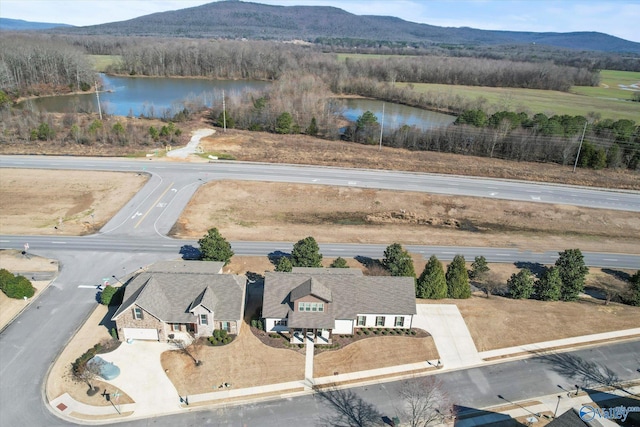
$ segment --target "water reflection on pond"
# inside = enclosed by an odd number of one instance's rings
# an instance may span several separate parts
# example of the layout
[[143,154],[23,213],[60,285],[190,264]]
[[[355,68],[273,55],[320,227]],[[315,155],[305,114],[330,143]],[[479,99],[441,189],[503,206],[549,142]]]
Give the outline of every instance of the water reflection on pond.
[[[185,78],[150,78],[101,75],[103,82],[103,89],[99,94],[100,102],[103,112],[113,115],[130,116],[172,117],[191,103],[210,107],[217,103],[221,105],[223,90],[227,97],[247,91],[261,91],[269,87],[270,82],[240,80],[216,80]],[[388,131],[399,128],[403,125],[415,126],[424,130],[435,127],[446,126],[454,121],[456,117],[448,115],[392,103],[384,103],[384,129]],[[89,94],[46,97],[25,101],[36,109],[52,112],[98,112],[98,104],[96,94]],[[380,122],[382,118],[383,101],[350,98],[338,100],[345,105],[341,113],[349,120],[354,121],[367,110],[373,112]]]

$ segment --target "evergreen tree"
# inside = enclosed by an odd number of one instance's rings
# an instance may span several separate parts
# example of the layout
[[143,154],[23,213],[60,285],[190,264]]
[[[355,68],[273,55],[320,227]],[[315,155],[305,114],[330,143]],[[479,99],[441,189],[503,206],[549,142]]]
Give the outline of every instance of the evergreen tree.
[[277,117],[275,131],[279,134],[290,134],[292,131],[293,119],[290,113],[286,112]]
[[530,270],[523,268],[518,273],[514,273],[507,282],[509,292],[512,298],[517,299],[528,299],[533,294],[534,288],[534,277]]
[[554,267],[547,268],[540,280],[536,281],[535,286],[535,293],[540,300],[547,301],[556,301],[560,299],[561,293],[562,282],[559,275],[559,270]]
[[483,256],[476,256],[471,266],[471,270],[469,276],[470,278],[475,279],[481,280],[490,270],[489,266],[487,264],[486,258]]
[[438,260],[436,256],[432,255],[426,264],[424,269],[417,281],[416,292],[416,297],[420,298],[437,299],[447,298],[447,284],[442,263]]
[[291,272],[293,267],[291,262],[289,258],[285,256],[284,256],[279,259],[279,260],[277,265],[275,271],[280,272]]
[[311,136],[316,136],[318,133],[318,129],[317,122],[315,117],[312,117],[311,121],[307,129],[306,128],[306,133]]
[[411,277],[415,278],[416,276],[412,259],[409,253],[398,243],[394,243],[386,248],[384,252],[384,258],[382,262],[383,266],[387,269],[392,276]]
[[583,256],[580,249],[568,249],[559,253],[559,257],[555,264],[559,271],[559,275],[562,282],[561,297],[562,301],[572,301],[577,299],[579,293],[583,292],[585,283],[585,279],[589,269],[585,265]]
[[229,242],[223,237],[222,237],[217,228],[211,228],[198,242],[201,254],[201,259],[205,261],[220,261],[227,265],[234,253]]
[[446,279],[448,290],[448,297],[451,298],[462,299],[469,298],[471,295],[470,285],[464,257],[461,255],[456,255],[451,263],[448,265],[446,273]]
[[345,259],[341,257],[337,257],[330,265],[330,268],[349,268]]
[[291,264],[295,267],[316,267],[314,268],[322,267],[322,255],[319,251],[319,247],[316,241],[313,237],[310,236],[298,241],[293,247],[291,254]]
[[640,306],[640,269],[631,277],[630,284],[630,292],[629,305]]

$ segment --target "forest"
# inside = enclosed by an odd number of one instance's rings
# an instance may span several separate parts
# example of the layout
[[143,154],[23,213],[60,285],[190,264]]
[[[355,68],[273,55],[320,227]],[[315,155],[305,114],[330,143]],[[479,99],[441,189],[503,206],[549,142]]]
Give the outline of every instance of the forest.
[[[69,118],[57,121],[40,113],[16,110],[10,103],[19,97],[88,90],[98,77],[91,67],[87,54],[118,55],[108,71],[115,74],[142,76],[192,76],[216,79],[255,79],[273,81],[267,93],[247,93],[228,97],[225,114],[227,127],[281,133],[304,133],[320,137],[373,144],[380,126],[368,117],[362,117],[341,135],[336,119],[341,107],[337,96],[356,95],[456,114],[459,118],[453,126],[424,131],[407,126],[384,135],[385,145],[416,150],[431,150],[525,161],[572,163],[581,141],[585,144],[579,163],[581,167],[638,169],[640,165],[640,139],[638,126],[630,120],[601,120],[596,111],[588,117],[547,116],[539,112],[515,111],[487,111],[485,105],[455,95],[420,93],[409,85],[397,86],[397,82],[524,88],[566,91],[573,85],[593,86],[599,83],[599,71],[585,63],[578,66],[558,65],[550,61],[531,61],[469,57],[437,56],[391,56],[366,59],[343,59],[313,47],[262,41],[226,41],[175,39],[138,39],[111,37],[10,34],[0,46],[0,98],[3,142],[62,139],[68,142],[130,144],[141,138],[148,144],[170,141],[143,128],[124,130],[112,123],[101,127],[90,119],[75,122]],[[164,117],[168,124],[206,110],[204,105],[192,102],[176,117]],[[205,113],[220,126],[221,106]]]

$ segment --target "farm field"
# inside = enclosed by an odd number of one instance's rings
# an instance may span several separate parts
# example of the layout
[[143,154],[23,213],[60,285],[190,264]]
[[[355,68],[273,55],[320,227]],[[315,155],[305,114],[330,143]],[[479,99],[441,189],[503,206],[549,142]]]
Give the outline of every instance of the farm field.
[[571,88],[570,92],[580,95],[585,95],[590,97],[611,99],[630,100],[634,94],[633,90],[625,89],[622,87],[628,87],[632,85],[636,85],[636,91],[640,92],[640,72],[634,72],[607,70],[603,70],[600,74],[600,83],[599,87],[575,86]]
[[[587,89],[584,94],[571,93],[556,91],[532,89],[489,87],[411,83],[415,91],[434,94],[458,95],[471,100],[487,99],[484,104],[491,107],[487,110],[496,111],[506,110],[517,111],[523,111],[531,116],[537,113],[543,113],[549,116],[554,115],[581,115],[586,116],[592,112],[599,113],[602,119],[610,118],[614,120],[625,119],[637,121],[640,116],[640,103],[617,99],[601,98],[589,92],[597,93],[604,88],[580,87],[579,91]],[[395,83],[402,88],[410,83]],[[617,90],[616,93],[626,91]]]
[[98,72],[104,72],[107,68],[109,66],[115,63],[122,58],[118,55],[88,55],[89,61],[93,65],[93,69]]

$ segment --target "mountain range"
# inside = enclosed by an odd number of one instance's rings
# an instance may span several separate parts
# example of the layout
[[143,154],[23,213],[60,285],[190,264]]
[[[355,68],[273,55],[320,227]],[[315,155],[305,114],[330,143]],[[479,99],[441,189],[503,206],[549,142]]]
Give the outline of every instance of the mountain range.
[[16,31],[29,30],[41,30],[54,28],[59,27],[71,27],[73,26],[65,24],[57,23],[52,23],[34,22],[16,19],[4,18],[0,18],[0,30]]
[[550,33],[482,30],[470,28],[441,27],[410,22],[395,17],[383,16],[354,15],[338,8],[325,6],[277,6],[233,0],[227,0],[179,10],[156,13],[124,21],[84,27],[60,27],[47,31],[82,34],[142,36],[210,38],[267,40],[302,40],[312,42],[322,39],[354,39],[358,40],[431,44],[494,45],[519,44],[538,44],[570,49],[640,54],[640,44],[599,32]]

